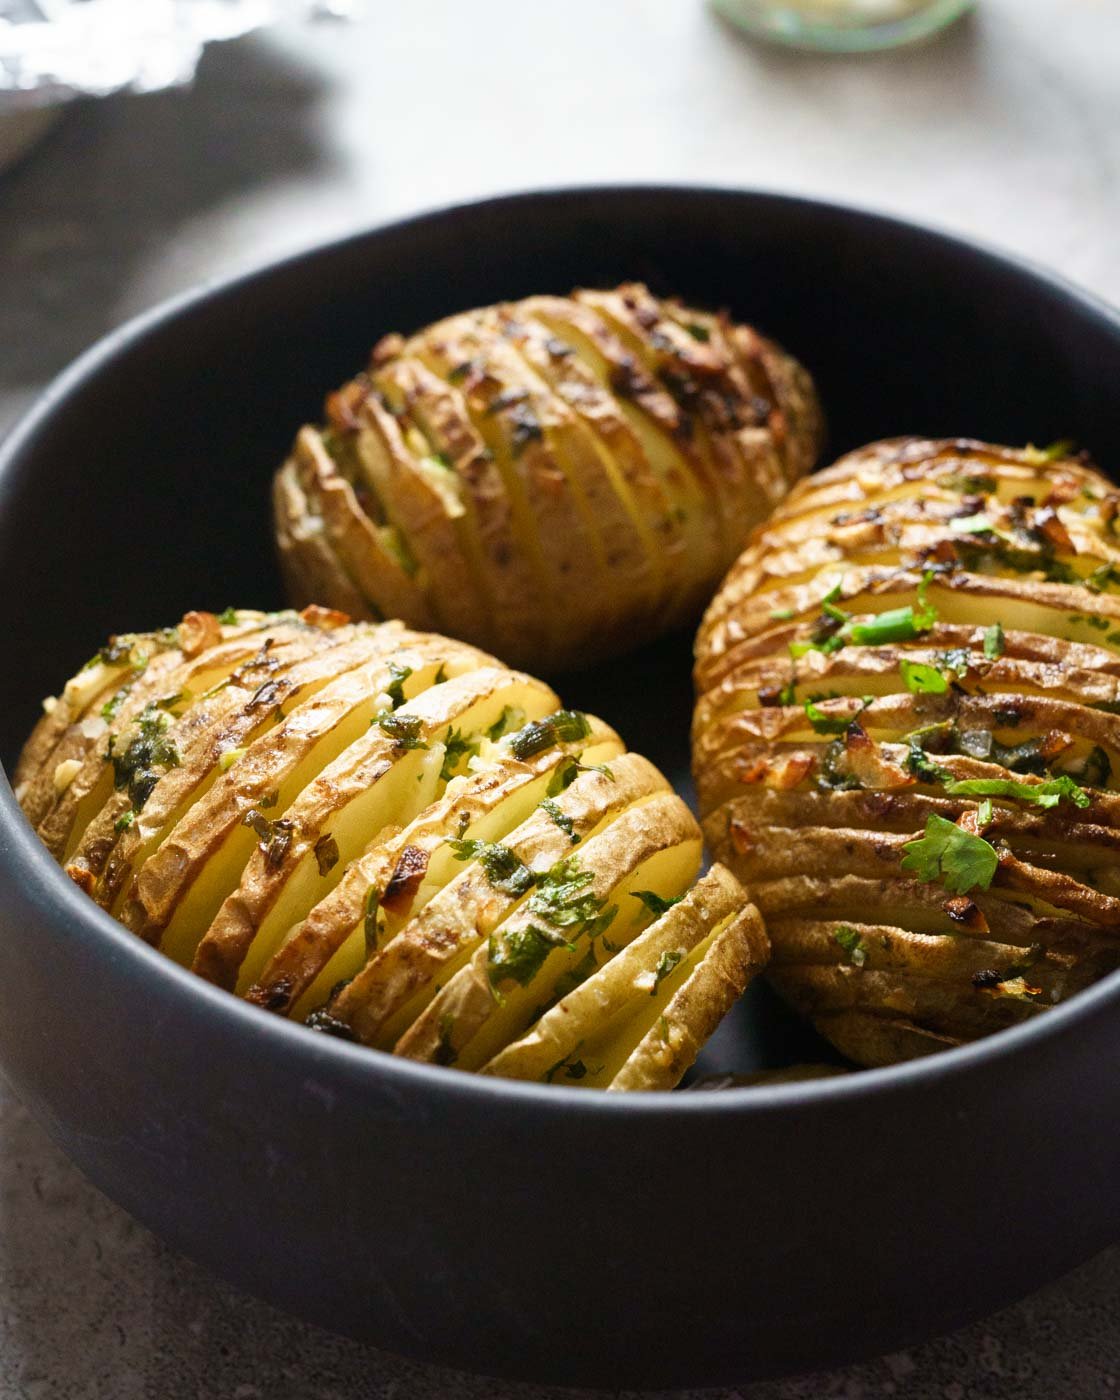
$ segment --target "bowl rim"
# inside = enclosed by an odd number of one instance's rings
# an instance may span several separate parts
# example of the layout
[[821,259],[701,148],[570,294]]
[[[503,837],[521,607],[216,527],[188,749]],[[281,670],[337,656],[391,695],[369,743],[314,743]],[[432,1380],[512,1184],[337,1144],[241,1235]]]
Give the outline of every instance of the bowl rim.
[[[944,1087],[1031,1047],[1038,1050],[1120,1000],[1120,970],[1029,1021],[966,1044],[898,1064],[809,1080],[732,1087],[715,1092],[652,1091],[620,1095],[481,1075],[414,1061],[327,1035],[311,1036],[301,1024],[270,1014],[199,977],[126,929],[76,887],[42,845],[16,802],[6,770],[0,769],[0,876],[19,870],[36,878],[26,897],[73,919],[125,963],[126,975],[165,978],[167,988],[212,1015],[224,1016],[262,1047],[274,1045],[303,1057],[308,1069],[345,1079],[358,1090],[382,1079],[390,1087],[468,1102],[513,1104],[528,1112],[569,1114],[576,1105],[594,1114],[666,1117],[748,1115],[755,1119],[792,1110],[841,1107],[853,1098],[889,1098],[921,1085]],[[878,229],[889,237],[928,239],[951,254],[980,260],[1035,282],[1100,319],[1120,340],[1120,312],[1104,299],[1030,259],[949,230],[858,205],[771,190],[707,184],[636,181],[535,187],[456,202],[383,221],[264,261],[232,275],[214,277],[154,304],[103,335],[51,380],[0,441],[0,513],[28,470],[35,436],[74,393],[149,336],[213,302],[242,295],[254,285],[382,237],[491,208],[506,210],[533,203],[560,205],[581,199],[617,201],[668,196],[772,205]]]

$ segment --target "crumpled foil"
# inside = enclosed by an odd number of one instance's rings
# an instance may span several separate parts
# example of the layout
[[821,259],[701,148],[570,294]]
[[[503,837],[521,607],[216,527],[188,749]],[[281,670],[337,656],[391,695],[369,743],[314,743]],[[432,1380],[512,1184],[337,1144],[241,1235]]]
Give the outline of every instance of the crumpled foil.
[[152,92],[190,82],[206,43],[232,39],[280,19],[314,17],[347,18],[353,11],[356,0],[0,0],[0,112],[53,105],[81,96],[104,96],[119,92]]

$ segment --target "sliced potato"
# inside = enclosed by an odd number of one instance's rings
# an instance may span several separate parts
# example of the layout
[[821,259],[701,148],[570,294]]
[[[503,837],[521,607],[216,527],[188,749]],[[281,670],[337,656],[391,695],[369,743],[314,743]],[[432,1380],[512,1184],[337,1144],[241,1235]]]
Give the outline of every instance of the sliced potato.
[[1084,460],[969,442],[911,439],[871,445],[798,486],[754,537],[709,609],[698,637],[693,759],[704,829],[717,855],[750,885],[775,947],[770,979],[839,1049],[870,1064],[967,1040],[1037,1014],[1120,965],[1120,548],[1114,532],[1120,494]]
[[611,291],[537,297],[459,313],[405,338],[388,335],[376,346],[367,372],[327,399],[328,431],[303,430],[275,482],[274,507],[282,566],[293,597],[321,597],[359,616],[399,616],[415,627],[435,624],[521,664],[559,669],[586,664],[686,621],[698,611],[758,520],[814,462],[823,431],[814,391],[805,371],[768,340],[726,318],[658,299],[638,283]]
[[[673,1088],[717,1023],[766,960],[768,945],[759,915],[745,903],[742,889],[725,868],[717,865],[647,929],[549,1009],[522,1037],[503,1048],[482,1069],[499,1076],[600,1087],[626,1088],[630,1078],[651,1080],[635,1087]],[[704,978],[669,1017],[678,990],[701,964],[708,963]],[[713,958],[714,947],[737,922],[742,924],[743,943],[737,931]],[[732,974],[721,984],[716,966]],[[646,1037],[656,1029],[657,1034],[647,1046]],[[685,1044],[694,1046],[690,1058]]]
[[[595,717],[564,709],[550,687],[465,644],[391,623],[351,622],[337,612],[310,606],[302,614],[192,613],[168,633],[122,636],[70,683],[35,730],[20,763],[21,795],[72,879],[129,928],[199,974],[269,1012],[302,1020],[309,1029],[442,1064],[478,1069],[528,1030],[540,1013],[640,938],[653,997],[604,1020],[603,1042],[629,1087],[669,1087],[763,956],[755,911],[730,876],[717,871],[677,909],[700,864],[700,830],[659,772]],[[357,444],[330,448],[309,433],[283,479],[325,518],[317,545],[345,565],[364,469],[376,478],[381,467],[349,459]],[[604,569],[609,523],[599,532],[575,436],[558,449]],[[376,419],[390,410],[366,381],[332,413]],[[456,433],[455,417],[426,389],[426,432]],[[446,566],[443,578],[475,577],[490,548],[479,536],[477,557]],[[354,475],[343,490],[315,479],[336,453]],[[670,949],[640,937],[665,908]],[[652,1009],[673,1034],[660,1051],[647,1042]],[[421,451],[405,412],[391,416],[410,453]],[[386,512],[376,536],[392,556],[398,525]],[[487,515],[463,484],[474,530]],[[502,352],[532,372],[503,330]],[[1010,878],[1038,881],[1025,861]],[[1046,896],[1060,907],[1065,894],[1056,885]],[[583,432],[569,414],[562,432]]]

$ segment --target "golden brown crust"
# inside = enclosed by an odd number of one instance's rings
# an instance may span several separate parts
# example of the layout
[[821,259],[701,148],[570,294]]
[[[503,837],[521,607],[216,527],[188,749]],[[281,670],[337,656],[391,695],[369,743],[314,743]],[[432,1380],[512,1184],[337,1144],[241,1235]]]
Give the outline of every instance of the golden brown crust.
[[[1120,965],[1120,543],[1113,531],[1120,497],[1086,461],[959,440],[896,439],[859,450],[795,488],[733,566],[698,635],[692,757],[705,833],[716,854],[750,884],[775,946],[771,980],[838,1047],[869,1064],[969,1039],[1036,1014]],[[950,839],[957,855],[935,854]]]
[[334,601],[359,615],[398,616],[413,626],[439,625],[518,664],[556,670],[587,663],[689,619],[703,605],[748,532],[816,458],[821,435],[820,413],[807,374],[772,343],[727,319],[656,298],[641,284],[626,284],[614,291],[536,297],[450,316],[409,338],[386,336],[374,351],[369,370],[328,399],[329,444],[308,428],[277,478],[273,497],[282,568],[293,596]]

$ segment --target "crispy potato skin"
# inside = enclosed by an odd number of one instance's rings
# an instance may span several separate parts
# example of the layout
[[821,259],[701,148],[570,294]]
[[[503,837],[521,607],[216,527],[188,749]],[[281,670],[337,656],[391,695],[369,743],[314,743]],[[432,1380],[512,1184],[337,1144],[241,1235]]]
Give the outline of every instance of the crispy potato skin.
[[[935,1051],[1031,1018],[1120,965],[1120,507],[1120,494],[1084,457],[959,440],[905,438],[872,444],[795,487],[738,558],[708,609],[697,639],[693,761],[705,835],[716,855],[749,884],[772,941],[770,979],[785,999],[858,1064],[879,1065]],[[954,830],[981,866],[964,868],[959,854],[924,863],[919,841]]]
[[[658,986],[704,933],[712,946],[665,982],[658,1009],[673,1038],[641,1053],[615,1088],[672,1088],[762,960],[757,911],[732,875],[709,876],[687,896],[700,865],[702,840],[696,819],[655,768],[596,717],[567,710],[550,686],[461,641],[312,605],[299,613],[189,613],[175,629],[114,637],[45,709],[18,762],[17,789],[26,814],[69,877],[127,928],[200,976],[272,1014],[288,1016],[316,1030],[439,1065],[478,1069],[541,1018],[547,1004],[627,948],[629,976]],[[353,538],[349,486],[320,495],[321,540]],[[313,490],[326,454],[311,437],[284,492]],[[393,535],[385,532],[383,567],[398,567]],[[691,940],[675,937],[692,919]]]
[[327,398],[326,429],[303,428],[274,485],[275,534],[285,582],[293,599],[327,601],[361,618],[396,617],[417,628],[434,626],[527,668],[552,672],[587,665],[696,617],[753,527],[816,462],[824,427],[812,380],[801,365],[750,327],[655,296],[642,284],[628,283],[610,291],[577,291],[570,297],[535,297],[457,314],[405,338],[387,335],[375,348],[366,372]]

